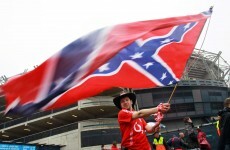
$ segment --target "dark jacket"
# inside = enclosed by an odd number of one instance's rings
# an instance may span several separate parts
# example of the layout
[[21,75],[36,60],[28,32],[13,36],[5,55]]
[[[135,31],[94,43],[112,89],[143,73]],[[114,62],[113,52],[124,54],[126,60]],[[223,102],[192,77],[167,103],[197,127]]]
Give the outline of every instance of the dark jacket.
[[189,135],[193,133],[194,133],[194,127],[193,123],[187,122],[185,124],[185,135]]
[[220,122],[221,126],[220,125],[221,134],[219,139],[218,150],[224,150],[225,145],[230,145],[230,108],[226,107],[223,110],[222,115],[221,113],[221,118]]
[[184,141],[177,137],[174,137],[172,138],[167,141],[167,145],[174,148],[175,149],[181,149],[188,146]]
[[199,148],[198,139],[197,141],[197,136],[194,130],[194,126],[192,122],[185,122],[185,137],[186,141],[184,142],[188,143],[189,147],[189,148],[193,149],[194,148]]

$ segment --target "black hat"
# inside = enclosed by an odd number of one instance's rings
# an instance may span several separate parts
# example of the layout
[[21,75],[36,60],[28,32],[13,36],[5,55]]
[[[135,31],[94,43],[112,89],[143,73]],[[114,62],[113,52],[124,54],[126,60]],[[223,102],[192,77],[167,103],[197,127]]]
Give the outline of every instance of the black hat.
[[121,109],[120,102],[121,99],[125,97],[129,97],[130,101],[131,99],[133,103],[132,106],[134,109],[134,105],[136,102],[136,95],[133,93],[128,93],[122,92],[121,94],[113,99],[113,101],[117,108]]

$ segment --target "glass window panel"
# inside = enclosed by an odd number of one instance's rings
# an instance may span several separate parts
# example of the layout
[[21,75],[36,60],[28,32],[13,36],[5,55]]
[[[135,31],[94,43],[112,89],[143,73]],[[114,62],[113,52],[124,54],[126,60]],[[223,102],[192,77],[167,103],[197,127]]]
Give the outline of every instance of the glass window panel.
[[219,110],[223,109],[223,103],[221,102],[214,102],[216,103],[211,103],[211,109],[214,110]]
[[173,96],[176,97],[183,97],[183,93],[181,92],[177,92],[176,94],[175,92]]
[[177,112],[177,116],[186,116],[186,112],[179,112],[178,114]]
[[170,97],[171,93],[166,92],[164,93],[153,93],[152,96],[154,100],[157,99],[164,99],[164,98],[168,99]]
[[211,108],[210,103],[204,103],[204,112],[207,113],[211,113]]
[[177,105],[177,112],[181,112],[194,111],[195,109],[194,104],[192,103],[183,103],[185,104],[181,104]]
[[195,108],[193,103],[184,103],[180,104],[171,104],[171,107],[168,113],[182,112],[195,111]]
[[193,89],[192,94],[193,92],[194,102],[201,102],[202,101],[201,92],[200,90],[194,90]]
[[196,111],[202,111],[203,113],[204,108],[202,103],[196,103],[195,106]]
[[194,102],[193,98],[185,97],[184,101],[185,103],[188,102]]
[[191,112],[187,112],[187,116],[194,115],[197,113],[194,111],[189,111]]
[[142,102],[142,106],[145,107],[149,107],[153,106],[153,102],[152,93],[142,93],[144,94],[140,94],[140,95]]
[[153,102],[153,106],[157,106],[158,104],[162,102],[162,99],[154,99]]
[[209,96],[222,96],[222,93],[220,92],[219,92],[212,91],[208,92]]
[[165,117],[176,117],[178,115],[175,113],[167,113],[167,116]]
[[175,98],[175,103],[184,103],[184,101],[183,97],[179,97]]
[[143,106],[143,102],[141,97],[138,93],[136,96],[137,96],[137,103],[139,108],[142,108]]
[[209,96],[207,91],[205,90],[201,90],[202,101],[204,102],[209,101]]
[[176,113],[177,112],[176,109],[176,105],[175,104],[171,104],[170,109],[168,112],[169,113]]
[[100,130],[95,130],[85,131],[81,132],[81,141],[82,147],[94,146],[104,144],[111,144],[113,140],[114,141],[117,141],[119,143],[121,142],[121,138],[120,131],[119,129],[102,129]]
[[193,97],[193,96],[192,92],[184,92],[184,96],[187,97]]
[[223,101],[223,98],[221,97],[217,97],[217,101]]

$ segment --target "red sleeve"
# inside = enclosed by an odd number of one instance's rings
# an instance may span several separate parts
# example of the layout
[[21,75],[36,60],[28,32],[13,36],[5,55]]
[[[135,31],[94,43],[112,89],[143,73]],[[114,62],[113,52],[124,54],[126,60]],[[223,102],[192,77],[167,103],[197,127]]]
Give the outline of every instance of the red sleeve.
[[141,118],[143,123],[143,127],[145,127],[147,125],[146,121],[142,118]]
[[121,110],[118,114],[118,121],[121,122],[131,122],[132,118],[132,114],[133,112],[123,109],[124,110]]
[[202,137],[205,138],[206,138],[206,135],[203,131],[202,133]]

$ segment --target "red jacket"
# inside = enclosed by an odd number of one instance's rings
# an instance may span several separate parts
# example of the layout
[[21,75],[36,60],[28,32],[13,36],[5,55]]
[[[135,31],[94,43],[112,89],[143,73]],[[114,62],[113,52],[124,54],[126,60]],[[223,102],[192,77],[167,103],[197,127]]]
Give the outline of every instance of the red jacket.
[[208,150],[211,150],[211,147],[208,141],[207,142],[206,134],[199,129],[198,131],[198,135],[197,136],[198,142],[200,146],[200,148],[204,148]]
[[120,149],[115,146],[113,144],[111,147],[111,150],[118,150]]

